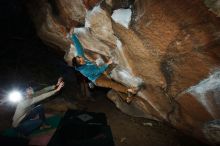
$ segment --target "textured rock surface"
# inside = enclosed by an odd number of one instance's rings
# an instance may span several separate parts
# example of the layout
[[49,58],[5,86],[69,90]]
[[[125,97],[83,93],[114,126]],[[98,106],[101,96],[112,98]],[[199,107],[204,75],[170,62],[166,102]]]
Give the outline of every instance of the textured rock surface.
[[[220,20],[217,16],[219,15],[219,0],[165,0],[167,1],[159,0],[122,0],[118,1],[110,0],[103,1],[97,0],[40,0],[38,1],[28,1],[28,7],[31,15],[35,23],[39,35],[44,42],[66,52],[65,60],[69,63],[74,53],[74,46],[70,47],[70,41],[65,37],[72,26],[86,50],[86,56],[94,59],[101,58],[105,61],[110,58],[132,74],[141,78],[145,84],[145,88],[140,91],[134,101],[129,105],[120,100],[119,94],[112,90],[108,95],[110,99],[114,102],[119,109],[128,114],[135,116],[140,116],[167,122],[189,134],[203,140],[205,136],[211,142],[218,143],[219,134],[214,134],[206,128],[212,127],[212,131],[218,131],[219,121],[214,124],[209,122],[220,118],[220,75],[219,71],[220,59]],[[132,12],[132,18],[129,28],[124,27],[111,19],[112,11],[120,8],[126,9],[131,8]]]
[[218,15],[219,18],[220,16],[220,0],[204,0],[204,1],[207,6],[207,7],[211,8],[209,10]]

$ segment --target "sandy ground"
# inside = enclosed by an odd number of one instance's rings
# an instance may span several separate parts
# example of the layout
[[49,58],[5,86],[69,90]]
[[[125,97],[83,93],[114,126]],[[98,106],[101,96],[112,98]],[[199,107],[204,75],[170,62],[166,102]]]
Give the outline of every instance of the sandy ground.
[[99,92],[92,95],[96,100],[92,102],[90,101],[81,101],[77,102],[77,105],[82,108],[86,108],[87,111],[98,112],[104,112],[108,119],[108,123],[111,127],[114,139],[115,145],[118,146],[136,146],[134,145],[143,146],[201,146],[201,144],[193,139],[185,135],[181,132],[165,124],[155,121],[147,119],[141,118],[137,118],[126,115],[116,108],[114,104],[109,100],[107,98],[103,92]]

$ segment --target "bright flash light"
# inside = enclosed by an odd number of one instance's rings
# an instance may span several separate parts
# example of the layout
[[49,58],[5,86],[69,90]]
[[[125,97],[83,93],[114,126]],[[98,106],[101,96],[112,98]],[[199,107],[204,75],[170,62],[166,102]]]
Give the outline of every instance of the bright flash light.
[[22,98],[22,96],[20,92],[18,91],[11,91],[13,92],[9,93],[9,100],[12,102],[19,102]]

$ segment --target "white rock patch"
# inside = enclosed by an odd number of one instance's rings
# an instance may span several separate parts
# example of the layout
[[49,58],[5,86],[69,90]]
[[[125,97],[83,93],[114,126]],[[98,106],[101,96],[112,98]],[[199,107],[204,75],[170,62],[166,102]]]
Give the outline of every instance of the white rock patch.
[[209,104],[207,104],[209,99],[207,99],[206,94],[211,91],[213,92],[215,96],[213,97],[216,103],[219,104],[220,102],[220,70],[217,70],[206,79],[205,79],[198,84],[189,88],[187,91],[189,93],[197,97],[197,100],[201,102],[206,108],[208,110],[210,114],[213,114],[210,107],[209,108]]
[[85,20],[86,20],[85,23],[85,27],[90,27],[91,25],[89,21],[87,20],[89,17],[93,17],[93,16],[97,15],[97,14],[102,12],[102,10],[100,6],[101,5],[96,5],[98,6],[95,6],[92,10],[87,12]]
[[74,33],[77,34],[82,34],[80,33],[84,34],[87,33],[88,30],[86,29],[88,28],[82,27],[78,28],[74,28]]
[[131,16],[132,12],[131,9],[117,9],[119,10],[114,10],[114,11],[111,17],[112,17],[112,18],[115,22],[120,24],[125,27],[128,28],[131,20]]

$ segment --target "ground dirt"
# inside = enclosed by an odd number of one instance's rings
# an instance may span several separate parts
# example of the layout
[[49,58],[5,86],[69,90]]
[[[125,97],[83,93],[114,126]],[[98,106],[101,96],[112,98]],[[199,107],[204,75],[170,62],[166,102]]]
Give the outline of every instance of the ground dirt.
[[187,136],[181,132],[163,123],[155,121],[149,119],[139,118],[132,117],[125,114],[118,110],[112,102],[108,100],[104,92],[100,91],[94,94],[95,101],[91,102],[92,101],[77,101],[77,104],[80,108],[85,109],[88,111],[97,112],[103,112],[107,115],[108,123],[112,130],[114,141],[116,146],[136,146],[134,145],[143,146],[201,146],[202,144],[195,140]]

